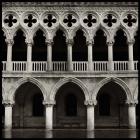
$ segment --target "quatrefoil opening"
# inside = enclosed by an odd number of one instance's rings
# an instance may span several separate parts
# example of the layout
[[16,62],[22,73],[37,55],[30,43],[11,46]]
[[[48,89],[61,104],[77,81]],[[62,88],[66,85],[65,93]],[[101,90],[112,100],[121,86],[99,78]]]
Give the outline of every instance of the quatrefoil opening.
[[83,19],[83,21],[86,25],[87,24],[88,27],[92,27],[93,24],[97,22],[98,21],[94,18],[93,18],[92,14],[88,14],[87,17],[88,18]]
[[4,23],[8,25],[8,27],[12,27],[16,22],[17,24],[17,19],[11,14],[9,14],[9,16],[8,14],[4,20]]
[[68,14],[67,17],[62,21],[66,24],[67,24],[68,27],[72,27],[73,24],[77,22],[77,21],[75,18],[74,19],[72,14]]
[[24,19],[24,23],[26,23],[28,27],[33,27],[31,26],[37,22],[37,18],[36,20],[31,13],[30,15],[29,13],[28,18]]
[[108,14],[107,17],[102,21],[107,24],[108,27],[112,27],[113,24],[117,22],[117,19],[113,17],[113,15],[112,14]]

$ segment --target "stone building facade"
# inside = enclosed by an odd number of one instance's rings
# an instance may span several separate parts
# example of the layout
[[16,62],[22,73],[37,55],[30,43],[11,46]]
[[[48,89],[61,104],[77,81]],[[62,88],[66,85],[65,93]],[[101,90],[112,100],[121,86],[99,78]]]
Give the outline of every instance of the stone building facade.
[[[106,3],[90,2],[73,3],[65,2],[40,2],[36,3],[32,2],[6,2],[2,4],[2,28],[3,36],[6,47],[6,60],[3,58],[2,83],[2,102],[5,111],[3,119],[4,125],[5,128],[10,129],[16,127],[20,128],[35,127],[43,127],[50,130],[54,128],[85,128],[89,130],[92,130],[97,127],[123,127],[136,128],[136,106],[138,103],[138,71],[137,67],[138,63],[137,56],[137,51],[134,52],[133,47],[136,41],[135,37],[138,29],[138,4],[135,2],[117,2],[119,3],[111,2]],[[126,38],[127,49],[124,52],[129,55],[127,60],[114,60],[114,47],[118,30],[121,30]],[[32,60],[35,41],[40,38],[35,38],[39,29],[42,31],[45,38],[45,43],[46,52],[45,61]],[[107,51],[107,60],[94,60],[95,40],[98,30],[102,30]],[[26,61],[22,60],[23,52],[20,53],[19,49],[21,45],[18,37],[19,44],[16,49],[14,49],[16,40],[17,32],[21,30],[25,39]],[[79,33],[79,29],[81,31],[86,39],[85,49],[87,54],[87,57],[84,53],[84,49],[80,48],[80,42],[79,47],[75,53],[75,58],[73,58],[74,52],[74,44],[78,44],[75,38]],[[58,39],[64,37],[66,46],[61,46],[60,49],[56,49],[56,53],[53,55],[53,47],[62,42]],[[57,59],[57,54],[59,52],[61,57],[65,57],[65,61],[61,60],[54,61],[53,57]],[[97,58],[103,58],[105,55],[104,51],[100,50],[102,55],[97,55]],[[115,58],[123,57],[124,55],[118,51]],[[14,56],[13,50],[16,50],[17,60],[13,60]],[[63,47],[66,49],[65,54],[60,53]],[[61,30],[63,34],[57,34],[57,30]],[[54,43],[56,35],[59,43]],[[80,57],[83,57],[86,56],[86,60],[81,60]],[[44,53],[41,50],[36,52],[35,56],[40,52]],[[38,58],[41,57],[41,53],[40,53]],[[83,51],[82,55],[79,51]]]

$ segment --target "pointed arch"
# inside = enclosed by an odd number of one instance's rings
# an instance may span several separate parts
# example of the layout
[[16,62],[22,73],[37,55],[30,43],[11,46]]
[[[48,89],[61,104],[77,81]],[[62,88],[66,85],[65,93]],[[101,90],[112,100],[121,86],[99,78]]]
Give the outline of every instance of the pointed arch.
[[65,78],[64,78],[58,81],[54,86],[49,95],[50,96],[46,98],[49,99],[51,101],[55,102],[55,98],[56,94],[60,87],[69,82],[71,82],[75,84],[81,88],[85,96],[85,99],[86,101],[89,100],[89,94],[88,89],[84,83],[80,80],[76,78],[71,77]]
[[106,84],[110,82],[114,82],[120,86],[124,91],[125,92],[127,101],[131,101],[132,99],[132,95],[130,90],[128,86],[124,81],[119,78],[115,77],[108,77],[110,78],[106,78],[102,80],[96,85],[95,84],[95,88],[92,92],[92,99],[95,100],[96,100],[97,96],[98,93],[101,88]]
[[41,91],[43,95],[44,100],[47,93],[45,89],[41,83],[40,84],[39,80],[36,79],[31,77],[26,77],[24,78],[19,79],[15,84],[14,82],[14,84],[9,91],[10,91],[9,100],[13,102],[15,102],[15,95],[18,88],[22,85],[27,82],[30,82],[38,87]]

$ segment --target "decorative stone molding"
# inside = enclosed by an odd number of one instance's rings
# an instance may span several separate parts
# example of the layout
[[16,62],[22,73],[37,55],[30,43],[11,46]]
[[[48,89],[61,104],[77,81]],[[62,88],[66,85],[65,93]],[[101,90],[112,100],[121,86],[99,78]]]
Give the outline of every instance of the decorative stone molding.
[[113,82],[114,82],[121,86],[124,91],[126,95],[126,100],[130,101],[132,99],[132,95],[130,90],[128,86],[124,81],[119,78],[115,77],[108,77],[110,78],[106,78],[102,80],[96,85],[95,86],[95,87],[92,92],[92,96],[91,96],[93,100],[96,100],[98,92],[99,92],[100,88],[101,88],[106,84],[112,81]]
[[44,100],[43,103],[43,105],[48,106],[53,106],[57,103],[54,101],[48,101]]
[[12,39],[5,39],[6,42],[8,46],[12,46],[14,44],[14,40]]
[[5,106],[12,106],[16,103],[14,101],[8,100],[2,100],[2,104]]
[[55,96],[60,87],[69,82],[75,83],[77,85],[81,88],[85,96],[85,100],[89,100],[89,93],[88,89],[84,83],[80,80],[76,78],[71,77],[67,77],[67,78],[60,79],[53,87],[50,93],[47,98],[48,100],[55,101]]

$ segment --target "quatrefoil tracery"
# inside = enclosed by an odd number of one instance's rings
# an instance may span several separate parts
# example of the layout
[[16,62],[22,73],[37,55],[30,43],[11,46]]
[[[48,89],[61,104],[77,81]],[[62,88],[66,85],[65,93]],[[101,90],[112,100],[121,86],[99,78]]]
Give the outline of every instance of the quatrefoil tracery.
[[92,25],[92,24],[97,22],[96,18],[93,18],[92,14],[88,14],[87,18],[86,18],[82,21],[87,24],[88,27],[91,27]]
[[12,27],[13,25],[13,24],[17,23],[17,19],[15,18],[14,17],[12,14],[10,14],[7,16],[8,17],[4,19],[4,23],[5,23],[9,26],[7,27]]
[[136,21],[138,20],[131,15],[132,14],[127,14],[127,17],[123,19],[123,21],[126,25],[127,24],[128,27],[132,27],[134,23],[138,22]]
[[112,27],[113,24],[117,22],[117,19],[113,17],[115,16],[111,15],[113,14],[109,14],[108,13],[107,18],[106,18],[102,21],[108,25],[108,27]]
[[51,25],[56,23],[56,18],[53,18],[55,17],[51,15],[53,14],[48,14],[47,19],[46,17],[43,21],[45,24],[46,22],[48,27],[52,27],[53,26]]
[[31,26],[37,22],[37,20],[32,16],[34,15],[30,14],[29,13],[28,18],[24,19],[24,24],[25,22],[28,26],[29,27],[33,27]]
[[73,19],[73,15],[72,14],[68,14],[66,19],[65,17],[63,21],[63,22],[67,24],[68,27],[70,27],[75,23],[78,21],[74,18]]

